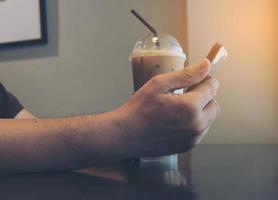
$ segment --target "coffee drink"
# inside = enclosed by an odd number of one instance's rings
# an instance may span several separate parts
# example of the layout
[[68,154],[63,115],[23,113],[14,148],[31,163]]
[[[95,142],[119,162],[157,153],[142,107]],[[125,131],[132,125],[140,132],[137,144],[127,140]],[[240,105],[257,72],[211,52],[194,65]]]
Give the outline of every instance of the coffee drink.
[[149,80],[156,75],[166,73],[173,71],[181,70],[184,66],[185,59],[185,55],[169,50],[136,50],[132,53],[131,57],[131,61],[133,69],[134,90],[136,91],[137,90],[142,86]]
[[[159,35],[157,38],[151,35],[147,35],[147,36],[137,42],[133,51],[130,56],[130,61],[132,65],[133,72],[134,86],[134,91],[136,91],[141,87],[148,81],[153,77],[160,74],[168,73],[174,71],[180,70],[184,68],[184,64],[186,60],[186,56],[183,52],[183,50],[177,40],[173,37],[169,35]],[[152,158],[140,158],[140,168],[142,169],[147,168],[145,169],[153,168],[167,170],[177,170],[178,164],[178,155],[171,155],[167,156]],[[184,90],[178,90],[174,93],[182,93]]]

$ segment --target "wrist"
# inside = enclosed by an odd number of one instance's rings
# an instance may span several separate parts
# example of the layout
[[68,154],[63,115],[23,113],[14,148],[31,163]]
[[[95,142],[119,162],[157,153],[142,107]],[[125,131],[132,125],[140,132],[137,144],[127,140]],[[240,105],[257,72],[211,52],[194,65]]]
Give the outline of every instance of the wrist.
[[114,111],[113,116],[114,114],[115,118],[116,119],[112,120],[116,122],[116,128],[115,133],[116,133],[123,150],[123,153],[124,151],[126,155],[125,159],[126,158],[140,157],[143,153],[145,141],[142,140],[144,132],[144,123],[136,111],[139,109],[134,108],[134,105],[128,103]]
[[113,160],[119,160],[129,158],[135,156],[134,149],[133,140],[131,136],[134,132],[133,123],[128,110],[125,106],[123,106],[113,111],[101,114],[95,116],[95,123],[94,121],[95,126],[94,126],[96,134],[102,136],[102,141],[108,145],[103,148],[109,151],[106,153],[114,156]]
[[63,123],[64,130],[62,136],[63,140],[67,144],[64,149],[68,149],[69,161],[74,165],[81,163],[80,168],[94,165],[99,163],[110,162],[125,159],[133,156],[129,148],[128,142],[126,142],[126,134],[127,130],[125,120],[125,112],[118,109],[114,111],[101,114],[82,116],[69,118],[61,120]]

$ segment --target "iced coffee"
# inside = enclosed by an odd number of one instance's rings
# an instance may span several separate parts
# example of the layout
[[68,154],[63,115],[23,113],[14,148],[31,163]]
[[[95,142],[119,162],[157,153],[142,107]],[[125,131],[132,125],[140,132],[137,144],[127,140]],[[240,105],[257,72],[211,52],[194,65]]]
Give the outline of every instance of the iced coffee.
[[[150,34],[141,39],[136,43],[135,47],[130,56],[130,61],[132,65],[133,72],[134,88],[135,92],[149,80],[153,77],[160,74],[167,73],[174,71],[180,70],[184,68],[184,64],[186,60],[186,56],[177,40],[173,37],[169,35],[159,35],[156,37]],[[158,166],[170,170],[177,169],[177,155],[168,156],[153,158],[141,158],[140,163],[143,168],[147,164],[148,167],[157,165]],[[182,89],[178,91],[175,91],[175,93],[182,93]]]

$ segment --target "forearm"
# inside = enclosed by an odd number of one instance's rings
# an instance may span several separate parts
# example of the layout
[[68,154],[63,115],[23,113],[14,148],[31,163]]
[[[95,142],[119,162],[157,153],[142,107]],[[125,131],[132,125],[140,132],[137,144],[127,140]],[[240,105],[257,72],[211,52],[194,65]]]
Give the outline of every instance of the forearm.
[[72,170],[90,166],[102,162],[116,160],[128,157],[127,151],[123,149],[124,147],[121,135],[121,121],[119,117],[115,112],[102,114],[60,119],[40,119],[18,120],[0,120],[0,172],[32,172],[62,170]]

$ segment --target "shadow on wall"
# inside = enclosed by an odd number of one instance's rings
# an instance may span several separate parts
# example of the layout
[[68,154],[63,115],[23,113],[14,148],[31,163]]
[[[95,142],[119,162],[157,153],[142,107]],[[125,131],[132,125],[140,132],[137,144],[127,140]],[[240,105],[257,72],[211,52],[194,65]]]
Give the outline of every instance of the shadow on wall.
[[59,50],[59,0],[50,0],[46,1],[46,11],[48,38],[48,43],[46,44],[42,44],[30,45],[15,47],[5,48],[0,50],[0,62],[29,59],[48,57],[54,57],[58,56]]

